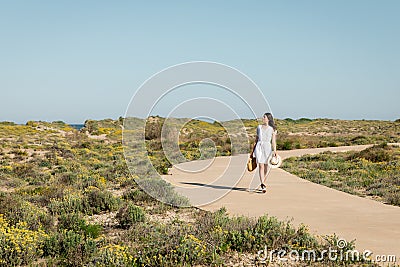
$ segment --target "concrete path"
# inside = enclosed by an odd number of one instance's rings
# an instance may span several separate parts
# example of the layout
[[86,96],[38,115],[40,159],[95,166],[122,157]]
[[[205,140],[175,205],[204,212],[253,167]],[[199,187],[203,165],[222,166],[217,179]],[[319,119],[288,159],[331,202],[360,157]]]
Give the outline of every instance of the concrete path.
[[[174,185],[178,191],[185,195],[202,209],[213,211],[225,206],[229,213],[256,217],[266,214],[277,217],[282,220],[292,219],[295,225],[302,223],[308,225],[313,233],[324,235],[334,233],[348,241],[356,239],[356,248],[361,252],[365,249],[371,250],[376,255],[396,255],[398,261],[400,257],[400,207],[391,206],[372,200],[355,196],[304,180],[281,169],[273,169],[267,180],[268,190],[266,194],[259,193],[252,190],[259,186],[258,170],[250,173],[244,170],[244,166],[230,165],[229,170],[238,173],[242,173],[241,177],[233,187],[226,185],[227,179],[216,179],[223,173],[227,172],[226,166],[233,160],[246,161],[249,155],[240,155],[232,157],[220,157],[212,160],[194,161],[177,165],[170,170],[170,174],[162,177]],[[337,151],[362,150],[370,146],[368,145],[357,146],[307,149],[277,152],[283,158],[308,154],[314,154],[326,151]],[[223,196],[213,202],[206,204],[201,204],[213,195],[220,196],[223,191]],[[203,169],[195,174],[180,170],[182,168]],[[208,190],[207,193],[195,190],[197,189]]]

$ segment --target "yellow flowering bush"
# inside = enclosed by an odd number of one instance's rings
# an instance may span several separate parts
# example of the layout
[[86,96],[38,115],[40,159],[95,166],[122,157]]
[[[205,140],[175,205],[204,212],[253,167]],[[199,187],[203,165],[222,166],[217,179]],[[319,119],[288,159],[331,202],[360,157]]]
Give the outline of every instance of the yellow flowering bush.
[[18,222],[15,226],[9,225],[8,221],[4,218],[3,214],[0,214],[0,266],[10,266],[15,265],[28,264],[39,257],[43,254],[42,248],[44,239],[47,237],[46,233],[40,229],[36,231],[29,230],[26,222]]
[[98,255],[95,262],[96,262],[96,266],[113,266],[117,267],[122,266],[135,266],[136,260],[133,256],[129,254],[129,250],[128,247],[115,244],[111,244],[104,247],[100,248]]
[[206,255],[206,243],[198,238],[191,234],[186,234],[181,240],[180,244],[177,250],[180,253],[182,258],[182,262],[193,263],[197,261],[202,261]]
[[82,194],[79,192],[72,190],[65,190],[64,195],[62,199],[50,199],[49,208],[51,212],[57,214],[57,213],[68,212],[78,211],[83,210],[82,199]]
[[10,173],[13,169],[12,166],[8,165],[4,165],[6,166],[1,166],[0,168],[0,172]]
[[7,193],[0,192],[0,212],[7,220],[9,224],[14,225],[20,221],[24,221],[29,227],[29,229],[35,231],[39,229],[45,229],[53,224],[53,219],[49,213],[43,208],[37,206],[28,201],[24,200],[23,197],[24,194],[19,192],[14,195]]

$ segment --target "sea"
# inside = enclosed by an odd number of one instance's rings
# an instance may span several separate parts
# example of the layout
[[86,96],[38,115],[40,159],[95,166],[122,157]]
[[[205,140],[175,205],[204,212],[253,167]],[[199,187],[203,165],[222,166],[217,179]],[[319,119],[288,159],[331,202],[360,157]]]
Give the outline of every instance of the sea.
[[82,129],[84,126],[84,124],[69,124],[70,126],[78,130]]

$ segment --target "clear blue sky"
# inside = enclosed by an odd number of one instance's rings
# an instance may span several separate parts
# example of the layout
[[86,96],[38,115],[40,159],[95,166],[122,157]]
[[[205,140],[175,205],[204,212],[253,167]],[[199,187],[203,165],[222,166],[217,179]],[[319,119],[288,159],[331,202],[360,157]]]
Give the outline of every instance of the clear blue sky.
[[69,123],[81,123],[86,119],[118,118],[124,114],[130,99],[138,87],[153,74],[169,66],[184,62],[198,60],[215,61],[235,67],[249,76],[260,86],[267,98],[276,117],[281,118],[292,117],[355,119],[380,119],[391,120],[399,118],[400,80],[400,1],[395,0],[373,1],[364,0],[306,1],[43,1],[0,1],[0,121],[6,120],[24,123],[28,120],[62,120]]

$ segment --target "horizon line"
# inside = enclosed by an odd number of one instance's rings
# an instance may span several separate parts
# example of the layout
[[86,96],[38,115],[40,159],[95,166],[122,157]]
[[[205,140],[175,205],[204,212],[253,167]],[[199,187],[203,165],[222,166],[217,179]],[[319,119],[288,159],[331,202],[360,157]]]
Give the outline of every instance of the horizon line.
[[[15,121],[7,120],[0,120],[0,123],[13,123],[17,125],[26,125],[29,121],[38,122],[43,122],[52,123],[61,122],[70,125],[84,125],[86,121],[90,120],[94,121],[113,120],[117,120],[121,118],[126,119],[126,118],[121,116],[117,118],[110,118],[110,117],[99,119],[87,119],[82,122],[69,122],[61,120],[40,120],[42,119],[36,120],[28,120],[24,123],[20,123]],[[337,118],[319,117],[312,118],[308,117],[300,117],[294,118],[290,117],[280,118],[274,117],[274,119],[279,120],[295,120],[293,121],[302,120],[328,120],[351,121],[386,121],[395,122],[400,120],[400,118],[391,120],[383,119],[368,119],[364,118],[360,119],[341,119]],[[238,119],[220,120],[201,119],[201,116],[192,119],[197,120],[204,121],[209,123],[213,123],[217,121],[225,122],[230,121],[236,120]],[[127,117],[129,118],[146,119],[150,117],[154,117],[167,118],[159,115],[152,115],[145,118],[135,117]],[[256,118],[246,118],[244,117],[240,120],[260,120],[262,117]],[[168,118],[181,119],[189,119],[189,117],[170,117]]]

